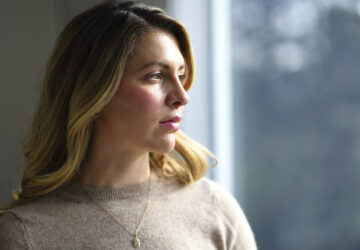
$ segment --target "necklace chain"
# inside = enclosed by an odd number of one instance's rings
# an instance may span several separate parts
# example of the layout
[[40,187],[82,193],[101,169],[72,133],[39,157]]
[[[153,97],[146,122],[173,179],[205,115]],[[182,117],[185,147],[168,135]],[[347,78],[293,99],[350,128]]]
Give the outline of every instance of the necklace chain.
[[152,176],[152,172],[150,169],[150,181],[149,185],[147,202],[145,207],[144,212],[136,229],[134,233],[120,220],[118,216],[104,206],[101,202],[97,200],[84,188],[83,189],[90,199],[94,202],[103,210],[108,214],[116,221],[128,232],[132,235],[134,236],[133,242],[133,246],[136,248],[140,248],[140,241],[137,235],[142,225],[144,219],[148,210],[151,198],[152,183],[151,174]]

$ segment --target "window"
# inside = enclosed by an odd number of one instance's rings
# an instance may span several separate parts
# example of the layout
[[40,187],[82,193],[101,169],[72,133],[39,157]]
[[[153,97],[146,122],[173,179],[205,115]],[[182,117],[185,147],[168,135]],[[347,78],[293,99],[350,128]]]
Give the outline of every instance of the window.
[[246,212],[254,230],[260,249],[360,249],[360,199],[357,193],[360,187],[360,86],[359,82],[360,56],[360,1],[310,0],[279,0],[275,1],[263,0],[233,0],[231,4],[232,32],[233,89],[235,128],[243,126],[243,131],[234,130],[235,136],[235,152],[243,150],[242,168],[235,167],[235,176],[241,176],[241,186],[235,187],[236,195],[241,192],[246,205]]

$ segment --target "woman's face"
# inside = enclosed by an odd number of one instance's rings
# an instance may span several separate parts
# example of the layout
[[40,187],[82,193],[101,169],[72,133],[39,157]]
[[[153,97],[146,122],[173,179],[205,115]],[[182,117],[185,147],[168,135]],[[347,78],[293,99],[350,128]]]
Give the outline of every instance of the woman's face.
[[108,139],[115,140],[116,145],[122,147],[133,150],[162,153],[170,152],[175,147],[175,133],[179,127],[179,123],[183,113],[183,107],[188,103],[189,99],[187,92],[183,88],[185,73],[185,66],[184,59],[179,49],[176,39],[172,34],[157,30],[146,34],[139,39],[133,54],[129,59],[125,67],[121,81],[118,89],[112,100],[108,103],[100,113],[95,122],[95,133],[102,133],[108,137]]

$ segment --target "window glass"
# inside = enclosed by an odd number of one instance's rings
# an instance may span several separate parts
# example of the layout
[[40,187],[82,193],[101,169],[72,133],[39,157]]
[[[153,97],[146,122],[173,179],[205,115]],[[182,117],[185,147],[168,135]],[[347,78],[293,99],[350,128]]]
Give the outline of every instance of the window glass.
[[[235,131],[235,152],[243,149],[243,159],[234,159],[244,164],[235,168],[236,174],[242,182],[236,182],[236,196],[245,201],[244,208],[255,234],[259,249],[277,250],[300,249],[360,249],[360,197],[358,193],[360,189],[360,1],[331,0],[232,0],[232,47]],[[236,130],[237,126],[243,128],[241,132]]]

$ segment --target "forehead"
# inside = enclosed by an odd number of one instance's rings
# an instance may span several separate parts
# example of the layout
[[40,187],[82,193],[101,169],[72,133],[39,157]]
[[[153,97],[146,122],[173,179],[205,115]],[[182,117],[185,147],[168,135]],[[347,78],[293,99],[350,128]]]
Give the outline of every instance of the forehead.
[[129,59],[128,64],[132,65],[135,64],[144,64],[150,63],[154,61],[160,61],[165,63],[171,65],[178,67],[179,66],[184,65],[184,59],[175,36],[170,33],[159,30],[155,30],[147,33],[141,37],[138,40],[132,55]]

